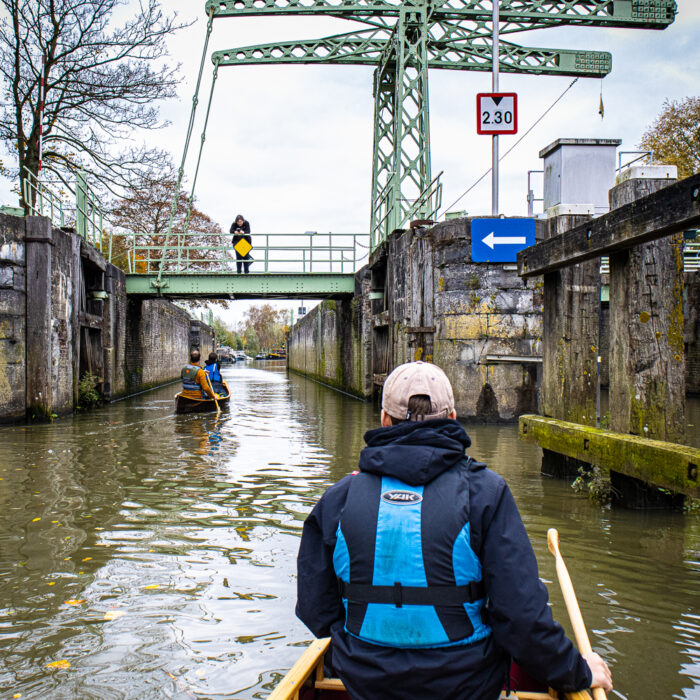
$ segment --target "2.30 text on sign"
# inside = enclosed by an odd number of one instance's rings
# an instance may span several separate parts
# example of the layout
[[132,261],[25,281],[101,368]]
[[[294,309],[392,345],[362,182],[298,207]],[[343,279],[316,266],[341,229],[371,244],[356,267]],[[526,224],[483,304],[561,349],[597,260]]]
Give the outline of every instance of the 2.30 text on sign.
[[490,135],[517,134],[517,93],[479,93],[477,97],[477,134]]

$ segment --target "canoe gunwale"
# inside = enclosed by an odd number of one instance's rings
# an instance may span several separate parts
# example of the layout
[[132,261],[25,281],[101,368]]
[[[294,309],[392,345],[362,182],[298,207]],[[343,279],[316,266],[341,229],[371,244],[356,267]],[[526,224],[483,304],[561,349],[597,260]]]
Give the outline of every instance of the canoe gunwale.
[[225,405],[229,402],[231,395],[228,385],[225,385],[228,392],[226,395],[215,400],[211,398],[195,398],[183,396],[181,391],[175,395],[175,410],[176,414],[180,414],[198,412],[212,411],[216,410],[216,404],[217,400],[220,407]]

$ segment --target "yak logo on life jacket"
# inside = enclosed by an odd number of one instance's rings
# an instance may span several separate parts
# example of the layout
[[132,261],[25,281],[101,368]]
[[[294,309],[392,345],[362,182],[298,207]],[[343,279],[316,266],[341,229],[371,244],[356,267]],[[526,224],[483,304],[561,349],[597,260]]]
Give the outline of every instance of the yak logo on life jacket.
[[422,495],[411,491],[403,490],[392,490],[382,493],[381,498],[382,500],[390,504],[399,505],[411,505],[419,503],[423,500]]

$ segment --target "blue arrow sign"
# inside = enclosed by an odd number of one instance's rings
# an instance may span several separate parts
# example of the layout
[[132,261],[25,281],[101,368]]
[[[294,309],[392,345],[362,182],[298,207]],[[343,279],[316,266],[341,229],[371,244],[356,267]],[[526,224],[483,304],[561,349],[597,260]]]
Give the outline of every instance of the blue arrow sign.
[[491,219],[474,219],[471,223],[471,262],[486,262],[497,263],[517,262],[517,252],[535,244],[535,219],[499,219],[493,218]]

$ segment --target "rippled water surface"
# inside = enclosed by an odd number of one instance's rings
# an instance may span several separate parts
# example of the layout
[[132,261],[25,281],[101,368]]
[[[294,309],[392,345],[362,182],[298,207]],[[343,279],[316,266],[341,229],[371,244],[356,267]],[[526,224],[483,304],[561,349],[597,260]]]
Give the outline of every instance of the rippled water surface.
[[[296,550],[304,516],[326,487],[354,469],[365,430],[378,424],[378,409],[267,364],[261,368],[250,364],[225,370],[234,399],[222,416],[173,416],[175,384],[81,416],[48,425],[0,428],[0,698],[51,698],[264,698],[311,636],[294,617]],[[474,444],[470,452],[507,478],[526,522],[557,617],[569,627],[545,538],[547,527],[556,526],[594,647],[611,662],[617,689],[627,698],[700,698],[700,519],[697,515],[637,513],[597,508],[562,482],[541,478],[538,449],[519,443],[515,426],[467,426]],[[700,420],[699,401],[689,411],[690,421]]]

